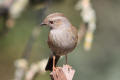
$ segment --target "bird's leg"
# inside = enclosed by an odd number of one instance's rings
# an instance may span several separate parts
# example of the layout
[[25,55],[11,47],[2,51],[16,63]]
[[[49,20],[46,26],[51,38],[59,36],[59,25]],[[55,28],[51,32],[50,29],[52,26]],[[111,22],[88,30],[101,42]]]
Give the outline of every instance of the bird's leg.
[[54,72],[56,68],[55,67],[55,56],[53,56],[53,70]]
[[67,55],[65,55],[66,64],[67,66]]

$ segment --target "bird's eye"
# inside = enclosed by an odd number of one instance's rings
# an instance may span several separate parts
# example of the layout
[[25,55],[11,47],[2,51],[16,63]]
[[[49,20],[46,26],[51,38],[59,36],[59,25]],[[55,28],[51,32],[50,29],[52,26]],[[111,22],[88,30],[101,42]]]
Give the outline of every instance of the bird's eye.
[[49,21],[50,25],[51,24],[55,23],[53,21]]

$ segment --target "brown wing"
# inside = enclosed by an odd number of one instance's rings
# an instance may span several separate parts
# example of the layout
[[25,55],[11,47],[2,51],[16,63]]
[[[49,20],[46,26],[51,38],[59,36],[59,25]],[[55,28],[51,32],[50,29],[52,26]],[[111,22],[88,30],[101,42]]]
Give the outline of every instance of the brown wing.
[[50,38],[50,34],[49,32],[48,39],[48,45],[50,49],[53,45],[53,43],[51,39]]
[[76,44],[77,44],[78,40],[78,32],[76,28],[77,27],[72,26],[71,29],[73,30],[71,30],[74,35],[72,38],[74,39]]

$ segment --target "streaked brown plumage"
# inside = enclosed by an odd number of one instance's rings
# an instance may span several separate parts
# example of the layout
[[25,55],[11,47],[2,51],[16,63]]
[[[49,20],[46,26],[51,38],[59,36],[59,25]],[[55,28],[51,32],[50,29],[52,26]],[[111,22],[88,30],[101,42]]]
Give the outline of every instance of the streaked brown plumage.
[[54,67],[53,61],[52,63],[53,57],[54,56],[56,57],[55,60],[56,63],[55,64],[56,65],[58,60],[60,56],[66,55],[70,52],[76,47],[78,39],[78,34],[76,28],[73,26],[72,25],[66,17],[61,13],[54,13],[49,15],[45,18],[45,19],[42,24],[48,25],[50,27],[50,31],[48,37],[48,43],[49,47],[52,51],[53,53],[51,57],[49,59],[48,63],[46,67],[46,70],[50,70],[50,71],[52,70],[52,66]]

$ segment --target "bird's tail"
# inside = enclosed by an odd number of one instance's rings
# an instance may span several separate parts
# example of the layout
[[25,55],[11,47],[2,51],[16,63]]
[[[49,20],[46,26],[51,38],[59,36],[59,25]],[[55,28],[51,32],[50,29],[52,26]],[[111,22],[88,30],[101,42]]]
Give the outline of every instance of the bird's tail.
[[51,54],[49,58],[48,62],[45,69],[46,71],[50,70],[48,71],[52,71],[53,63],[53,56],[55,56],[55,67],[57,63],[60,57],[61,56],[59,56],[52,54]]

